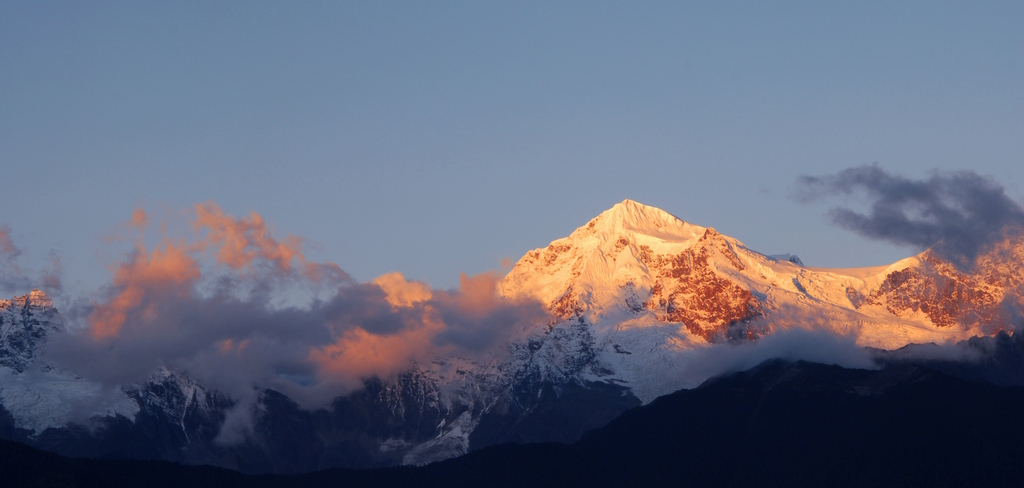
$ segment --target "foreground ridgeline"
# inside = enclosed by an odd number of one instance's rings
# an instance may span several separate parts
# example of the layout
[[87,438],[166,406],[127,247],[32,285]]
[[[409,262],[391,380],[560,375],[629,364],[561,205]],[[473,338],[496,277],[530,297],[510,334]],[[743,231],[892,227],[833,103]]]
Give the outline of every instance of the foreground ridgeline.
[[773,360],[748,371],[712,380],[696,389],[677,392],[630,411],[572,445],[550,444],[503,445],[487,448],[462,457],[425,466],[356,471],[330,470],[295,476],[251,476],[209,467],[191,467],[162,462],[104,461],[63,458],[9,442],[0,444],[0,464],[5,480],[23,486],[153,486],[281,487],[288,486],[405,486],[428,487],[473,486],[489,487],[582,486],[607,487],[695,486],[1018,486],[1024,475],[1019,455],[1024,446],[1023,388],[997,386],[961,380],[927,368],[898,364],[879,371],[853,370],[810,363]]
[[[497,285],[502,298],[539,300],[552,315],[512,334],[490,357],[440,357],[419,364],[392,380],[369,379],[360,389],[317,410],[305,410],[279,391],[258,390],[249,433],[234,442],[221,442],[225,422],[240,402],[179,371],[161,367],[145,381],[106,390],[82,372],[62,370],[48,362],[44,353],[52,339],[72,337],[50,299],[38,291],[0,303],[0,436],[68,456],[109,459],[159,460],[224,467],[247,473],[301,473],[327,469],[422,465],[471,453],[458,459],[420,469],[330,474],[364,480],[427,478],[437,484],[507,477],[522,486],[541,479],[611,481],[627,486],[669,475],[740,485],[760,484],[757,471],[798,484],[870,484],[878,480],[954,480],[951,456],[962,455],[963,472],[982,477],[1017,473],[1008,465],[995,466],[986,474],[968,464],[986,459],[995,464],[1016,450],[996,451],[996,446],[1020,447],[995,426],[1014,427],[1009,412],[1020,411],[1019,390],[980,384],[1024,385],[1024,359],[1013,331],[1024,316],[1024,237],[1012,233],[967,264],[954,265],[930,250],[887,266],[857,269],[806,268],[795,255],[763,255],[712,229],[688,223],[664,211],[625,200],[548,246],[528,252]],[[881,371],[853,371],[801,363],[773,363],[687,391],[712,376],[739,369],[741,352],[791,333],[824,334],[873,351],[875,360],[893,365]],[[175,471],[170,464],[99,464],[48,457],[71,477],[101,476],[104,469]],[[974,360],[969,364],[945,361],[913,345],[932,343],[960,345]],[[235,482],[274,483],[285,478],[252,478],[203,468]],[[6,443],[13,455],[44,456]],[[947,445],[952,436],[962,436],[968,449]],[[536,442],[563,443],[518,447],[497,444]],[[943,375],[935,370],[980,382],[972,385]],[[634,437],[626,436],[628,422],[638,422]]]

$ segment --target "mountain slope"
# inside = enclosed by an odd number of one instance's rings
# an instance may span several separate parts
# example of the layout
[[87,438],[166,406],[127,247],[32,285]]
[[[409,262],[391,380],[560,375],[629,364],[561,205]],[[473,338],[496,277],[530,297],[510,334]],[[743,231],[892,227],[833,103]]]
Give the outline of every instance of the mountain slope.
[[746,340],[786,329],[822,330],[853,338],[859,345],[891,350],[913,343],[949,343],[1012,329],[1021,323],[1024,238],[1015,235],[980,257],[973,269],[964,272],[929,251],[887,266],[857,269],[806,268],[790,255],[772,257],[750,250],[737,240],[707,228],[688,223],[661,210],[628,200],[617,204],[568,236],[524,255],[501,284],[501,294],[511,297],[530,296],[541,300],[566,321],[585,320],[595,343],[595,356],[612,375],[602,377],[627,386],[645,402],[685,384],[657,385],[658,371],[686,369],[691,354],[716,344]]

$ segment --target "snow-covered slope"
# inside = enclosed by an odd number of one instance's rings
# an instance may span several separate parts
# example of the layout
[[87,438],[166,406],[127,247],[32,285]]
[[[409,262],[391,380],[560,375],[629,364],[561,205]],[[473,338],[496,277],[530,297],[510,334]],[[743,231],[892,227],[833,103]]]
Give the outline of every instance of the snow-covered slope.
[[15,427],[37,433],[49,428],[62,427],[72,421],[83,422],[94,416],[124,416],[132,419],[139,410],[138,405],[119,388],[109,388],[37,361],[39,346],[51,336],[65,332],[64,320],[53,306],[51,298],[41,291],[33,290],[28,294],[8,300],[0,300],[0,402],[15,420]]
[[689,223],[658,209],[625,199],[564,238],[524,255],[501,284],[501,293],[507,297],[530,296],[542,300],[558,317],[586,322],[595,344],[595,356],[610,373],[603,376],[629,386],[644,402],[689,384],[661,384],[667,372],[687,368],[693,352],[724,342],[750,339],[784,329],[826,330],[855,338],[857,344],[890,350],[912,343],[945,343],[1013,328],[1012,317],[1005,316],[1006,300],[1019,302],[1020,295],[1005,292],[1021,285],[1024,242],[1011,240],[982,257],[973,272],[964,274],[928,251],[888,266],[857,269],[806,268],[792,255],[769,256],[750,250],[739,241],[710,229]]

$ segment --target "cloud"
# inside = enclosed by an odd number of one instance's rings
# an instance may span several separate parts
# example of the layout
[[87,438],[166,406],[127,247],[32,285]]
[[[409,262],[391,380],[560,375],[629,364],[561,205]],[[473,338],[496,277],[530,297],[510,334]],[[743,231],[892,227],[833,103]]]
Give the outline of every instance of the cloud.
[[10,236],[11,228],[6,224],[0,226],[0,256],[4,259],[12,259],[16,258],[21,254],[21,250],[15,246]]
[[918,362],[928,362],[933,361],[963,363],[976,363],[982,361],[986,356],[991,355],[991,351],[987,351],[972,344],[968,341],[960,341],[955,343],[941,345],[934,343],[910,344],[895,350],[884,350],[873,352],[881,361]]
[[516,300],[499,297],[497,290],[500,277],[495,273],[489,272],[474,276],[460,275],[460,287],[457,293],[445,292],[438,294],[432,302],[446,326],[434,339],[434,344],[442,347],[452,346],[463,351],[482,351],[491,347],[494,343],[504,341],[510,333],[519,332],[525,327],[549,319],[547,310],[538,301],[526,299]]
[[182,298],[190,293],[192,287],[201,274],[196,259],[191,256],[183,243],[175,243],[165,239],[150,254],[140,242],[127,261],[119,266],[113,279],[114,294],[107,302],[97,304],[89,317],[89,331],[96,338],[116,336],[127,320],[146,322],[154,319],[162,304]]
[[1006,237],[1001,232],[1008,230],[1018,231],[1024,227],[1024,211],[1020,204],[1006,195],[1003,187],[994,180],[971,171],[948,173],[933,172],[928,179],[915,180],[892,174],[875,164],[845,169],[834,175],[800,177],[797,198],[804,203],[827,199],[836,196],[863,196],[870,205],[869,213],[861,213],[841,205],[829,210],[829,218],[837,225],[867,237],[922,249],[930,247],[941,256],[959,265],[968,264],[987,246]]
[[221,209],[211,202],[196,205],[194,209],[196,217],[192,225],[197,232],[206,232],[206,239],[203,245],[215,248],[217,261],[234,269],[250,268],[257,259],[272,263],[280,269],[286,271],[292,267],[293,261],[298,260],[304,263],[305,259],[301,252],[301,239],[289,235],[283,241],[279,241],[271,236],[270,230],[258,213],[253,212],[247,217],[236,219],[225,214]]
[[147,214],[143,208],[137,207],[133,212],[130,220],[128,224],[132,227],[137,229],[140,232],[147,227],[149,222]]
[[47,264],[39,274],[37,278],[33,278],[34,273],[23,269],[18,263],[19,257],[23,254],[23,250],[16,246],[11,236],[11,230],[9,225],[0,225],[0,299],[27,293],[34,289],[42,289],[53,295],[60,295],[63,291],[62,279],[63,267],[60,255],[55,251],[50,251]]
[[359,304],[331,305],[344,311],[341,320],[334,322],[334,342],[311,351],[309,358],[316,366],[319,375],[350,389],[370,376],[390,376],[407,370],[415,361],[426,361],[438,356],[456,355],[476,359],[496,351],[510,334],[550,318],[542,304],[534,300],[515,300],[502,298],[497,295],[497,277],[493,272],[473,276],[461,275],[459,290],[431,290],[426,284],[406,281],[398,272],[375,279],[359,297]]
[[24,272],[17,262],[18,257],[22,254],[22,250],[15,245],[11,237],[11,230],[9,226],[5,224],[0,226],[0,292],[3,292],[5,296],[11,293],[25,293],[29,291],[32,285],[32,281]]
[[[141,223],[131,252],[114,268],[111,283],[83,314],[86,319],[81,333],[52,338],[46,354],[62,367],[107,385],[141,383],[161,366],[183,372],[237,400],[241,406],[223,439],[234,439],[243,429],[254,390],[267,387],[288,395],[307,408],[316,408],[361,387],[366,379],[392,377],[441,354],[480,358],[502,353],[503,337],[547,317],[542,305],[536,301],[501,299],[496,292],[497,275],[462,276],[457,290],[437,290],[393,272],[368,283],[356,283],[335,264],[311,262],[302,253],[300,238],[278,239],[257,213],[237,219],[210,202],[194,207],[185,236],[162,236],[155,245],[146,246],[141,237],[150,220],[137,208],[131,223]],[[277,303],[272,298],[304,292],[308,300]]]
[[49,258],[47,265],[42,271],[40,277],[40,282],[43,289],[53,294],[63,292],[63,285],[62,281],[63,269],[63,264],[60,255],[55,251],[50,251]]
[[857,345],[855,336],[851,335],[846,336],[827,331],[817,331],[794,328],[779,331],[754,341],[737,344],[722,344],[695,351],[686,367],[679,371],[678,384],[696,385],[709,378],[749,369],[769,359],[779,358],[791,361],[803,360],[817,363],[838,365],[846,368],[867,369],[879,369],[870,351]]
[[429,286],[423,283],[407,281],[401,273],[395,272],[383,275],[373,280],[372,283],[380,287],[385,293],[385,298],[393,307],[409,307],[432,298],[433,294]]

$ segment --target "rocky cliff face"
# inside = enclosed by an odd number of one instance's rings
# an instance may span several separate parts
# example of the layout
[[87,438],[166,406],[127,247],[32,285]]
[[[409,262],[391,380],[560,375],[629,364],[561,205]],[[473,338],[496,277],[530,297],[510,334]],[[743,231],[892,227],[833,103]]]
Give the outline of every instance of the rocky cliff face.
[[922,254],[917,265],[889,273],[879,287],[871,293],[868,303],[885,306],[890,313],[899,317],[923,313],[935,326],[968,330],[978,330],[990,335],[1021,325],[1022,307],[1021,281],[1024,276],[1024,235],[1010,236],[980,256],[970,269],[963,271],[929,251]]
[[641,257],[648,268],[654,271],[655,283],[647,300],[643,302],[644,308],[655,311],[658,319],[664,322],[676,322],[684,324],[689,332],[711,342],[727,337],[754,337],[753,332],[747,328],[739,334],[730,334],[729,326],[749,323],[754,319],[763,315],[762,304],[749,290],[716,273],[712,264],[717,260],[723,262],[737,272],[742,272],[745,268],[730,244],[713,229],[708,228],[693,246],[673,256],[653,255],[646,246],[641,248]]

